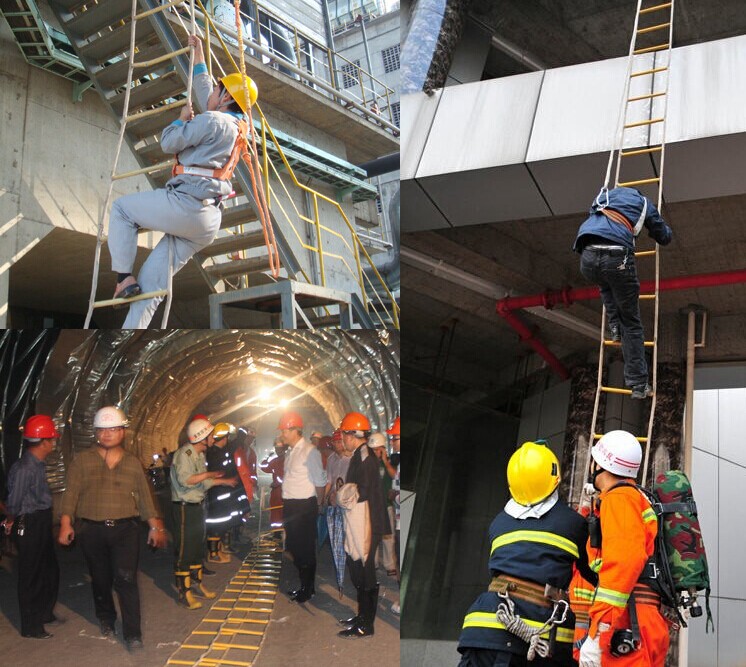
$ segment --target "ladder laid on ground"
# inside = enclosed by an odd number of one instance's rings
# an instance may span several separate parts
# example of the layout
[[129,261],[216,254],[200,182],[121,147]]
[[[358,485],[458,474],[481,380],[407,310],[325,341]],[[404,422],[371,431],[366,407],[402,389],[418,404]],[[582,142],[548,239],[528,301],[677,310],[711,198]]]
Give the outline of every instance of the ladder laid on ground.
[[[643,188],[660,212],[662,203],[665,147],[665,128],[673,28],[674,1],[652,4],[647,0],[639,0],[629,52],[625,87],[614,146],[610,152],[604,188],[609,188],[612,168],[615,162],[614,187]],[[653,390],[646,435],[637,437],[644,449],[641,484],[646,484],[657,396],[657,364],[660,262],[657,242],[652,249],[636,250],[635,258],[653,259],[655,272],[654,291],[639,296],[642,302],[653,306],[653,327],[652,338],[644,342],[645,348],[652,350],[652,386]],[[615,394],[630,395],[633,390],[603,385],[606,350],[622,345],[607,338],[607,313],[604,307],[601,326],[597,383],[588,450],[604,433],[598,433],[597,422],[602,395]]]
[[[187,30],[181,20],[181,12],[185,12],[193,22],[195,14],[202,23],[196,30],[201,35],[208,20],[199,1],[200,11],[188,11],[188,0],[175,0],[162,5],[156,0],[139,0],[139,14],[134,12],[132,0],[111,0],[98,4],[82,4],[82,0],[50,0],[50,5],[101,97],[116,117],[122,119],[123,138],[142,167],[120,177],[144,175],[154,188],[163,187],[170,176],[172,160],[165,160],[160,148],[159,137],[163,128],[177,118],[187,98],[185,92],[191,72],[187,49],[182,46]],[[260,287],[276,281],[269,274],[269,256],[262,254],[263,236],[257,213],[259,209],[252,187],[251,175],[245,164],[240,163],[233,174],[237,205],[226,208],[223,214],[221,228],[236,231],[231,237],[221,237],[193,258],[213,294],[232,288],[228,279],[240,278]],[[298,232],[279,223],[270,209],[270,215],[284,279],[311,282],[294,253],[286,234]],[[352,299],[356,323],[367,328],[376,328],[368,301],[360,306],[360,300]],[[130,55],[134,52],[137,64],[134,84],[128,76]],[[208,51],[206,57],[216,62],[216,54]],[[216,261],[220,255],[229,255],[229,261]],[[135,29],[131,30],[133,13],[137,18]],[[280,151],[278,140],[273,136],[272,143]],[[111,299],[98,305],[112,305]],[[132,34],[135,41],[128,50]],[[268,188],[268,175],[263,177]]]

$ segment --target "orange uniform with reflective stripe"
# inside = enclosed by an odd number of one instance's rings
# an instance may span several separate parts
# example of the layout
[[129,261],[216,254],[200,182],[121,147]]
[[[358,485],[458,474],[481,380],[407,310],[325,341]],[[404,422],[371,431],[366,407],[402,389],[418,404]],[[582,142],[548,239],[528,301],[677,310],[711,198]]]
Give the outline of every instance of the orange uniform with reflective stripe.
[[657,606],[637,603],[636,608],[642,645],[640,649],[620,658],[612,657],[609,651],[610,638],[617,629],[631,628],[627,605],[629,596],[635,587],[647,561],[654,554],[654,544],[657,533],[657,521],[648,501],[637,489],[631,486],[621,486],[600,494],[600,518],[603,546],[599,549],[588,548],[589,560],[600,560],[599,581],[590,610],[590,636],[595,637],[598,633],[599,622],[608,624],[612,627],[600,637],[603,667],[663,667],[669,641],[669,629]]

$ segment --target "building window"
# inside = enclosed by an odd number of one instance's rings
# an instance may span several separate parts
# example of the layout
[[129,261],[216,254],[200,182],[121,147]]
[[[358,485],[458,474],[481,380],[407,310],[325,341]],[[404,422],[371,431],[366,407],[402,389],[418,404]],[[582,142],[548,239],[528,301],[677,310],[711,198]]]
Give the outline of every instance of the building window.
[[359,79],[358,81],[359,73],[360,61],[357,60],[352,63],[347,63],[341,66],[341,70],[343,74],[343,79],[342,83],[345,90],[359,84]]
[[382,213],[382,204],[380,196],[376,198],[376,208],[379,215],[383,214]]
[[396,102],[391,105],[391,108],[393,120],[396,126],[400,128],[400,102]]
[[389,48],[384,49],[381,53],[383,61],[384,69],[385,73],[389,73],[400,69],[400,45],[397,44]]

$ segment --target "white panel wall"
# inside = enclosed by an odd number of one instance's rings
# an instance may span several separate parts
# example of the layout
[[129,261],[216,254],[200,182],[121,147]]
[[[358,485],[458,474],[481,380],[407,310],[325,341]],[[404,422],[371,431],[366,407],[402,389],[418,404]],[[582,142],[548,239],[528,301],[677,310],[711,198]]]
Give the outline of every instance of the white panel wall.
[[[743,563],[746,550],[743,504],[740,498],[740,490],[746,487],[746,458],[743,445],[746,422],[746,388],[733,388],[733,379],[742,375],[744,368],[698,368],[694,386],[709,387],[695,391],[693,411],[693,437],[692,482],[699,513],[699,517],[708,557],[712,589],[711,604],[716,633],[705,633],[705,618],[694,619],[690,622],[688,648],[688,667],[744,667],[746,656],[741,638],[743,633],[742,620],[746,612],[746,578],[743,572]],[[718,390],[717,385],[731,388]]]
[[[416,139],[404,140],[402,180],[415,179],[426,197],[433,201],[449,226],[456,226],[586,211],[590,191],[595,192],[603,181],[607,152],[614,146],[618,116],[624,88],[627,58],[620,58],[445,88],[440,94],[440,102],[419,94],[404,97],[403,128],[415,127]],[[746,183],[742,177],[742,159],[746,144],[746,35],[672,50],[670,73],[634,78],[631,95],[661,91],[670,77],[665,132],[668,145],[666,183],[667,199],[675,202],[745,193]],[[632,103],[628,121],[661,116],[662,98]],[[650,130],[652,143],[659,141],[662,125],[657,124],[625,133],[624,146],[641,145]],[[415,215],[401,217],[404,231],[427,228],[427,220]],[[656,54],[655,66],[665,65],[668,54]],[[436,218],[432,227],[443,226],[443,220]],[[643,59],[639,59],[634,69],[644,68]],[[420,123],[419,106],[425,107]]]

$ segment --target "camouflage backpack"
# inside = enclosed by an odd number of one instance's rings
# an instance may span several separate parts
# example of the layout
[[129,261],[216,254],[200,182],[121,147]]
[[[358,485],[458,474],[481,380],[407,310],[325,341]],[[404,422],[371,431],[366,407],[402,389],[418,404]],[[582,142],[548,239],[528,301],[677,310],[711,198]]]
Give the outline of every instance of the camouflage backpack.
[[[657,475],[651,492],[638,486],[649,500],[658,520],[658,532],[652,565],[647,566],[643,574],[644,581],[660,593],[665,604],[678,611],[679,607],[688,608],[691,617],[699,617],[703,613],[696,600],[698,591],[705,591],[707,617],[706,632],[713,623],[709,604],[710,586],[709,574],[706,554],[690,482],[683,471],[671,470]],[[685,623],[679,612],[679,618],[685,627]]]

